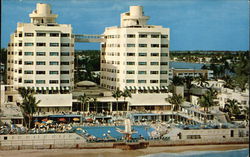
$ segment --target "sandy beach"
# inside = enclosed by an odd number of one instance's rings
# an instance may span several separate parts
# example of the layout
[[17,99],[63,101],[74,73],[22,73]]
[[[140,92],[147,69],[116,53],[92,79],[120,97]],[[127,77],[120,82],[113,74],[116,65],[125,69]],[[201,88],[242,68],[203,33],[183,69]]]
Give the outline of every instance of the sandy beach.
[[150,154],[161,153],[166,152],[171,153],[175,153],[189,151],[220,151],[231,150],[247,148],[249,147],[249,144],[237,144],[233,145],[208,145],[186,146],[182,146],[160,147],[150,147],[146,149],[143,149],[126,151],[118,149],[57,149],[29,150],[16,150],[0,151],[0,157],[25,157],[29,156],[36,157],[108,157],[112,156],[117,157],[133,157],[145,155]]

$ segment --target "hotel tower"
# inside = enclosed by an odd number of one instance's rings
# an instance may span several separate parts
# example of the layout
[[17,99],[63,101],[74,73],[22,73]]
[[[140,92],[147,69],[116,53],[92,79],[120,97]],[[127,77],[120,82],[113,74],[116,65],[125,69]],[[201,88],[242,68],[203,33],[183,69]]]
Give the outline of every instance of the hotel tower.
[[74,74],[74,40],[72,36],[72,27],[68,24],[59,24],[55,21],[58,15],[52,13],[50,5],[46,4],[38,3],[36,9],[29,15],[31,22],[29,23],[18,23],[16,31],[11,36],[8,48],[8,64],[7,81],[8,85],[12,85],[15,87],[30,87],[41,93],[47,93],[56,92],[60,90],[69,90],[73,88]]
[[118,88],[122,90],[128,89],[134,92],[152,92],[166,89],[169,82],[168,69],[169,71],[169,28],[163,28],[162,26],[150,25],[146,24],[150,17],[144,15],[143,8],[142,6],[131,6],[129,12],[123,13],[121,15],[121,19],[120,26],[110,27],[106,28],[104,34],[106,40],[101,45],[101,86],[113,90]]

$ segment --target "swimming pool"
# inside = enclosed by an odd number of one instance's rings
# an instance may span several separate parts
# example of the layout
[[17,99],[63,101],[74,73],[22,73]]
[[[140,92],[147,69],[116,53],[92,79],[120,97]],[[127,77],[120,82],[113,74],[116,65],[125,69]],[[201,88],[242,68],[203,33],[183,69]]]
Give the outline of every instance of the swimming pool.
[[[126,128],[123,126],[88,126],[90,127],[85,126],[84,127],[80,127],[84,130],[89,134],[95,136],[97,138],[103,138],[107,137],[103,134],[108,134],[108,132],[110,132],[110,136],[115,138],[120,139],[122,138],[123,134],[120,133],[116,131],[116,127],[117,128],[124,130]],[[136,130],[137,132],[138,133],[132,134],[132,138],[140,138],[141,136],[146,139],[149,139],[150,137],[150,133],[155,130],[154,129],[148,126],[132,126],[132,129]],[[76,130],[76,133],[82,134],[83,133],[82,130]],[[80,128],[78,127],[76,127],[73,129]]]

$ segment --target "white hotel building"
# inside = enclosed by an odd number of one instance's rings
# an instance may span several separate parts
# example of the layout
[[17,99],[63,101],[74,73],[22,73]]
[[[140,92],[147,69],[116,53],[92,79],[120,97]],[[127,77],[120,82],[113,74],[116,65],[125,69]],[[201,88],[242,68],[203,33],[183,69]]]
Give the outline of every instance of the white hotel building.
[[7,76],[7,84],[12,85],[16,89],[20,87],[30,87],[35,89],[38,94],[36,96],[42,100],[38,107],[71,107],[72,94],[66,94],[73,89],[74,85],[74,39],[72,33],[72,27],[68,24],[59,24],[55,22],[58,15],[52,13],[50,5],[41,3],[38,3],[36,9],[30,15],[31,23],[18,23],[16,31],[11,36],[8,47]]
[[169,28],[164,28],[161,26],[151,25],[147,25],[149,17],[144,15],[142,6],[131,6],[129,12],[121,14],[121,21],[120,26],[106,28],[104,34],[106,40],[101,45],[101,86],[113,90],[118,88],[122,90],[129,89],[134,92],[138,91],[145,92],[149,91],[151,92],[168,89],[166,87],[169,83],[169,78],[168,74],[169,66]]

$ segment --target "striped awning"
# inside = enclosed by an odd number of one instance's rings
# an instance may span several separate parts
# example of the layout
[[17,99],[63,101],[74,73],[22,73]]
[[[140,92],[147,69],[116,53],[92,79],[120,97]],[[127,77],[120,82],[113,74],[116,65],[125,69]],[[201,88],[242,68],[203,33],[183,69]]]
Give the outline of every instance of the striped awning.
[[164,86],[161,86],[160,89],[163,90],[165,89]]
[[59,88],[59,87],[55,87],[55,88],[58,92]]
[[149,91],[150,89],[149,85],[148,87],[147,87]]
[[142,87],[138,87],[140,91],[141,89],[142,91]]
[[160,89],[157,85],[156,88],[156,90],[159,90]]
[[135,86],[133,86],[134,90],[137,90],[137,87]]
[[152,86],[152,90],[155,90],[155,88],[156,87]]
[[45,88],[46,87],[41,87],[44,92]]
[[67,85],[66,90],[69,90],[69,87]]
[[49,90],[49,87],[46,87],[46,90]]
[[51,87],[51,90],[54,91],[54,87]]
[[146,90],[148,89],[144,86],[143,89]]

